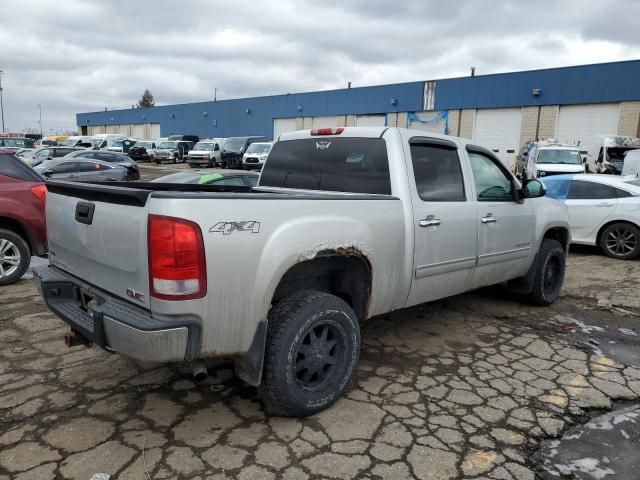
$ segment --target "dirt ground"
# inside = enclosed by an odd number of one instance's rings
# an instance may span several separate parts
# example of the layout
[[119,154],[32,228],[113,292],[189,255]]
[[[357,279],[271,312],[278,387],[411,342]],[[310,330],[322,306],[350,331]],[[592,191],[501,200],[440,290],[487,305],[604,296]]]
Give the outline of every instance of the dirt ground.
[[[575,248],[571,252],[564,292],[560,300],[548,308],[526,306],[500,288],[486,289],[371,319],[364,327],[362,356],[355,385],[334,407],[308,419],[268,418],[264,413],[255,390],[234,377],[227,363],[211,364],[209,379],[195,384],[186,365],[143,364],[93,348],[63,346],[65,325],[45,308],[30,278],[0,290],[0,478],[33,479],[63,478],[88,480],[94,473],[107,473],[118,479],[174,478],[225,479],[387,478],[454,479],[461,478],[532,479],[542,471],[534,459],[541,442],[559,437],[565,430],[619,404],[634,405],[640,396],[640,336],[639,263],[610,260],[593,248]],[[143,167],[148,178],[156,167]]]

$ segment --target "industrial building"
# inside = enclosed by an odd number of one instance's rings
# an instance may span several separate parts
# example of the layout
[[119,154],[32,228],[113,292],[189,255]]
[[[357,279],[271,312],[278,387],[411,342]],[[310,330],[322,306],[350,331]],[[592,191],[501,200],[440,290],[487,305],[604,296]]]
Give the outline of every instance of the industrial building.
[[505,163],[510,164],[518,150],[526,141],[550,138],[573,144],[596,135],[619,135],[638,136],[640,125],[640,60],[432,80],[385,85],[258,97],[95,112],[77,114],[77,123],[81,134],[120,133],[136,138],[157,138],[177,134],[195,134],[201,137],[220,137],[257,135],[275,138],[283,132],[308,128],[371,125],[408,127],[469,138],[492,149]]

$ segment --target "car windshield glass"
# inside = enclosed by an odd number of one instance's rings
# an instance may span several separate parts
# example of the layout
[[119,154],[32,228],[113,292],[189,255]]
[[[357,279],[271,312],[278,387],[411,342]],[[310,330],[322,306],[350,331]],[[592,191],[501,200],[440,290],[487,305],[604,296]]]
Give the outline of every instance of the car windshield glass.
[[0,138],[0,146],[14,148],[20,148],[29,147],[32,141],[26,139],[6,138]]
[[197,143],[194,148],[194,150],[198,150],[211,151],[213,150],[214,144],[212,143]]
[[247,148],[247,152],[245,153],[251,153],[258,154],[269,153],[271,146],[270,144],[258,143],[253,143]]
[[135,147],[138,147],[149,148],[152,146],[151,142],[136,142]]
[[152,183],[168,183],[191,184],[197,184],[202,179],[202,175],[194,173],[186,172],[180,172],[167,175],[151,180]]
[[167,141],[169,142],[163,142],[157,147],[160,149],[173,149],[176,147],[177,143],[178,142],[171,141]]
[[245,138],[238,137],[236,138],[231,138],[227,139],[224,145],[224,150],[235,153],[240,152],[246,142]]
[[118,141],[114,141],[112,145],[114,147],[122,147],[124,143],[124,141],[122,140],[116,140]]
[[538,155],[537,163],[542,164],[574,164],[578,165],[582,164],[582,157],[580,154],[579,150],[549,149],[541,149]]
[[101,138],[96,138],[91,140],[91,143],[93,147],[99,147],[103,141],[103,139]]
[[67,139],[60,144],[62,146],[73,146],[76,144],[77,140],[77,139],[76,139],[71,138]]
[[608,161],[623,161],[625,156],[626,152],[637,149],[632,147],[606,147],[607,157]]

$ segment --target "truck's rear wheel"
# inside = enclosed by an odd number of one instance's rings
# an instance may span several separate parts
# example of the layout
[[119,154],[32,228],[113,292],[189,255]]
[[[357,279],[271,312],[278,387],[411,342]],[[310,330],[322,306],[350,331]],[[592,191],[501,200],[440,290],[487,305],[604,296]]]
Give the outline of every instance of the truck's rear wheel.
[[565,272],[565,251],[561,244],[556,239],[545,238],[542,242],[535,267],[533,282],[533,287],[530,293],[526,295],[527,300],[536,305],[546,306],[551,304],[559,297],[564,280]]
[[349,385],[354,376],[359,356],[361,339],[359,325],[355,314],[348,304],[336,296],[316,291],[302,291],[282,300],[273,307],[268,315],[267,338],[263,376],[260,392],[269,412],[278,415],[300,417],[311,415],[332,405]]
[[31,256],[29,247],[25,240],[19,235],[9,230],[4,229],[0,229],[0,285],[7,285],[15,282],[20,279],[27,269],[30,263]]

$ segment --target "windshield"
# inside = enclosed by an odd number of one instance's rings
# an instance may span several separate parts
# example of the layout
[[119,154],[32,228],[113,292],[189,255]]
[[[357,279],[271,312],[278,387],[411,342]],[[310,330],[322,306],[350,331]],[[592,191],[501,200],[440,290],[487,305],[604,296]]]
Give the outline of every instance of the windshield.
[[607,160],[615,162],[620,162],[624,160],[625,155],[628,151],[637,149],[637,147],[606,147],[607,156]]
[[28,148],[33,146],[33,140],[29,139],[13,138],[0,138],[0,147],[21,148]]
[[91,140],[91,143],[93,147],[100,147],[100,146],[104,140],[103,138],[95,138]]
[[123,147],[124,141],[122,140],[118,140],[113,142],[112,147]]
[[152,147],[152,143],[150,142],[136,142],[135,146],[137,147],[150,148]]
[[268,154],[271,148],[271,144],[263,143],[252,143],[247,149],[246,153],[263,154]]
[[197,143],[194,148],[194,150],[201,150],[208,151],[212,151],[214,147],[214,144],[212,143]]
[[160,149],[172,149],[176,148],[177,142],[173,141],[169,141],[167,142],[163,142],[157,147]]
[[246,142],[246,138],[240,137],[233,137],[235,138],[230,138],[225,141],[224,146],[224,150],[230,152],[239,153],[244,146]]
[[29,155],[32,151],[33,150],[26,149],[25,150],[21,150],[15,153],[16,156],[21,157],[25,157]]
[[537,163],[542,164],[573,164],[578,165],[582,164],[582,157],[579,150],[543,149],[538,153]]
[[75,145],[79,140],[80,139],[76,138],[71,137],[67,139],[60,144],[62,146],[75,146]]

